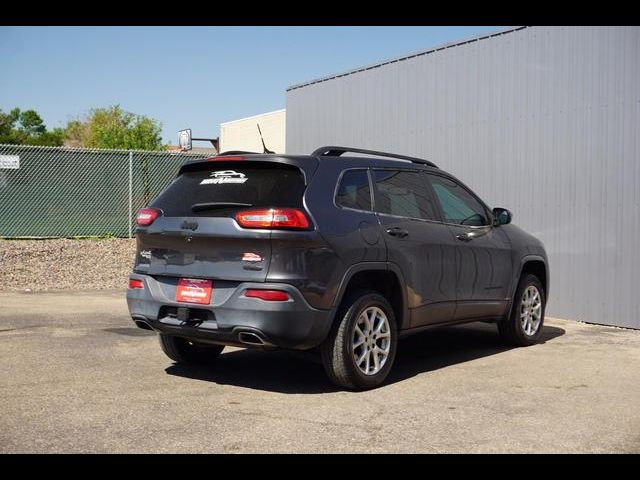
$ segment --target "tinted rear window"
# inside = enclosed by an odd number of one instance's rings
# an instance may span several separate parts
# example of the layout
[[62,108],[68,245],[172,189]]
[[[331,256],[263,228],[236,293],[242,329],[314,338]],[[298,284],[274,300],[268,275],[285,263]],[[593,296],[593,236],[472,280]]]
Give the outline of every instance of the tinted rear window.
[[344,173],[341,180],[336,197],[336,204],[343,207],[361,210],[371,210],[371,196],[368,175],[366,170],[351,170]]
[[[163,210],[165,216],[225,216],[230,215],[241,209],[250,207],[246,206],[221,205],[226,202],[244,204],[248,204],[254,207],[286,207],[301,208],[305,188],[303,174],[297,167],[272,163],[219,162],[200,170],[185,172],[172,182],[155,200],[150,206]],[[220,205],[209,208],[205,205],[218,202]],[[201,206],[194,209],[195,204]]]

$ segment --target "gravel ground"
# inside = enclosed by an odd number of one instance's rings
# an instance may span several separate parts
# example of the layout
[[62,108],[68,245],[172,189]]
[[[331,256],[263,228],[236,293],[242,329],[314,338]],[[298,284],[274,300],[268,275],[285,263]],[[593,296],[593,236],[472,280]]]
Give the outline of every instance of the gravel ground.
[[45,240],[0,240],[0,291],[27,291],[88,290],[119,289],[126,288],[127,279],[132,267],[135,250],[135,239],[84,239],[80,240],[70,239],[49,239]]

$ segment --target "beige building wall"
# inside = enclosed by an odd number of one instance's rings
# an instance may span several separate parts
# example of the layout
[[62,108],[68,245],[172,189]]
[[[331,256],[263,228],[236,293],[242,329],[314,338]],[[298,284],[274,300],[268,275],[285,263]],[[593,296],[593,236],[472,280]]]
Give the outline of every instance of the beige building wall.
[[276,153],[285,153],[286,109],[281,109],[276,111],[253,116],[223,123],[220,126],[220,151],[223,152],[233,150],[238,150],[262,153],[263,148],[257,126],[259,124],[267,148]]

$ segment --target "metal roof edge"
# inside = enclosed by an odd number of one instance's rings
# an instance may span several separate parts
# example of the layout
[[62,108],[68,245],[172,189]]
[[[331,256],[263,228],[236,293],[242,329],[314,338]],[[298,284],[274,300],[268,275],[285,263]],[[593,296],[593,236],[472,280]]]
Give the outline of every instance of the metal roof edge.
[[362,67],[327,76],[301,83],[292,85],[286,89],[287,92],[293,90],[334,79],[377,68],[393,63],[399,62],[445,49],[495,37],[529,28],[529,26],[518,26],[500,30],[495,32],[472,37],[462,40],[447,43],[425,50],[418,51],[410,54],[392,58],[387,60]]
[[285,112],[286,112],[286,108],[282,108],[280,109],[268,112],[257,114],[246,117],[241,118],[228,121],[220,123],[220,127],[221,126],[237,122],[248,120],[255,118],[261,117],[278,113]]

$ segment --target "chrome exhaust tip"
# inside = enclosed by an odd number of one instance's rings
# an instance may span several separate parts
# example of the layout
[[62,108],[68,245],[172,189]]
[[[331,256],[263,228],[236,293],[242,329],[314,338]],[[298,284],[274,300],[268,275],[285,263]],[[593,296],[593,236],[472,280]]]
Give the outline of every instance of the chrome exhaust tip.
[[266,343],[256,334],[252,332],[243,332],[238,332],[238,338],[241,343],[251,345],[257,345],[262,346]]
[[149,324],[147,321],[139,319],[134,319],[134,323],[135,323],[137,327],[146,330],[153,330],[153,329]]

